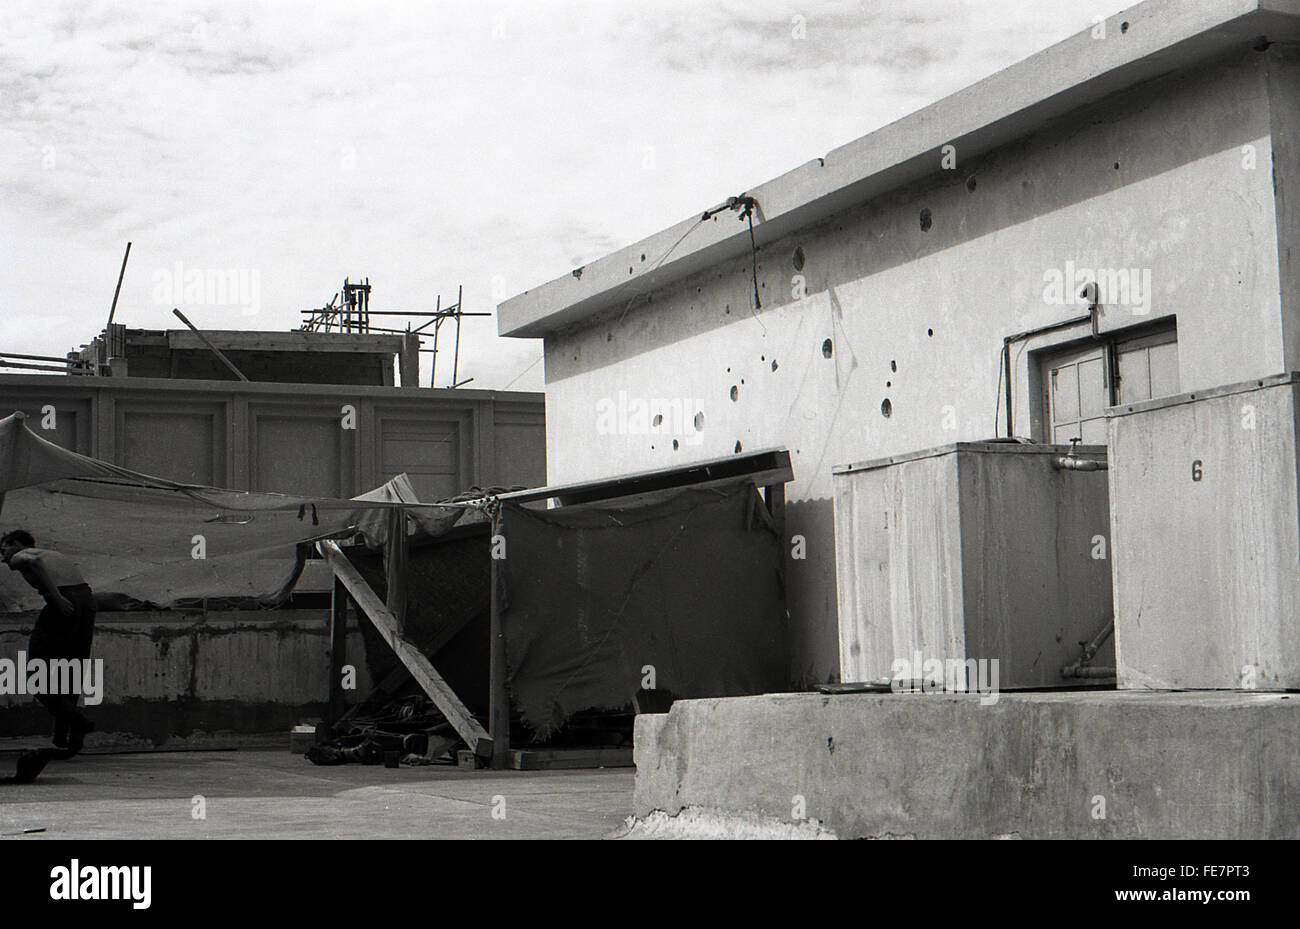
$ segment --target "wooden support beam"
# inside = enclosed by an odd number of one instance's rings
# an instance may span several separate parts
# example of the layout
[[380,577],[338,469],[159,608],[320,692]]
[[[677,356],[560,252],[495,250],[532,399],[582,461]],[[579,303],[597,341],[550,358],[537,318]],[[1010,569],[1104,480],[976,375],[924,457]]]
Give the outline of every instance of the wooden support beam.
[[201,332],[188,319],[178,308],[174,308],[173,313],[194,332],[195,336],[211,351],[216,355],[218,359],[242,381],[250,381],[229,359],[222,351],[218,348]]
[[343,582],[335,577],[332,588],[329,667],[329,695],[327,725],[331,727],[340,722],[346,711],[342,679],[343,668],[346,662],[346,637],[348,594]]
[[398,628],[404,635],[407,600],[406,579],[409,560],[409,549],[406,511],[401,507],[392,507],[387,514],[388,523],[387,544],[385,550],[386,588],[387,593],[386,606],[398,622]]
[[500,508],[496,507],[492,510],[490,544],[490,696],[489,723],[493,744],[492,767],[500,770],[509,766],[509,743],[510,703],[506,684],[507,676],[506,644],[501,613],[499,586],[502,581],[500,570],[501,559],[496,558],[496,546],[501,530]]
[[336,577],[344,584],[361,613],[368,618],[440,711],[470,748],[478,757],[487,757],[493,754],[492,739],[420,651],[403,638],[398,621],[334,542],[330,540],[323,540],[318,543],[318,549]]
[[541,750],[510,750],[510,768],[517,770],[545,770],[591,768],[634,767],[633,748],[584,748]]

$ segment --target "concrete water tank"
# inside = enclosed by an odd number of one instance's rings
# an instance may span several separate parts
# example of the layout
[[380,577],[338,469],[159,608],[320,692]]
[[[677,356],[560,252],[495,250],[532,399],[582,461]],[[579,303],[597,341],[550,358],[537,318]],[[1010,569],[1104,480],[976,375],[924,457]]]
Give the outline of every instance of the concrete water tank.
[[1300,687],[1300,511],[1297,500],[1296,393],[1300,375],[1293,373],[1108,409],[1117,657],[1120,688],[1292,689]]
[[[1056,461],[1071,454],[1068,446],[994,442],[964,443],[833,468],[841,678],[845,682],[888,678],[897,658],[998,659],[1000,689],[1110,684],[1106,677],[1066,678],[1063,668],[1080,660],[1082,644],[1107,629],[1112,617],[1107,471],[1060,468]],[[1112,639],[1106,637],[1089,665],[1114,668]],[[1079,446],[1076,459],[1104,464],[1105,446]]]

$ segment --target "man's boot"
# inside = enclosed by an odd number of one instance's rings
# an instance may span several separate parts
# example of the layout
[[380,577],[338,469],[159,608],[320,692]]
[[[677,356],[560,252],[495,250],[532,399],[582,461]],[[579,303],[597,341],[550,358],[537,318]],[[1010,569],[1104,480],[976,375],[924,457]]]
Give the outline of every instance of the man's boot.
[[95,724],[79,714],[70,723],[68,739],[68,757],[72,757],[80,752],[83,746],[85,735],[94,730]]

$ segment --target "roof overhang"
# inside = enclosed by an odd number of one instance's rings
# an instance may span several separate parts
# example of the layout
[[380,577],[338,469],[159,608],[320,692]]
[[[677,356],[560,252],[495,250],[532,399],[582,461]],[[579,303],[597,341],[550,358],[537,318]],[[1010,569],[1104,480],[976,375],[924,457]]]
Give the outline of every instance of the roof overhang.
[[[1096,39],[1088,29],[940,101],[746,192],[758,202],[754,236],[760,246],[884,193],[941,171],[940,148],[953,144],[962,159],[970,159],[1029,134],[1048,122],[1134,85],[1256,41],[1261,35],[1272,41],[1300,41],[1300,0],[1150,0],[1105,20],[1105,39]],[[634,297],[674,283],[718,263],[746,253],[750,247],[748,227],[729,209],[701,224],[704,212],[552,281],[507,300],[498,306],[498,332],[504,336],[533,338],[546,336]]]

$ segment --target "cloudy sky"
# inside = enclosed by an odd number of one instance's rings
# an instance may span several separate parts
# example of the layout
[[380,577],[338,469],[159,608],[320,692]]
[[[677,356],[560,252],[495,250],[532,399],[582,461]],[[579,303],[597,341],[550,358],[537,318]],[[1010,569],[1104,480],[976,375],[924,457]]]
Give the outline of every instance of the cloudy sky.
[[[968,85],[1125,7],[1119,0],[845,0],[841,2],[438,2],[61,2],[4,0],[0,25],[0,351],[60,355],[90,339],[104,327],[125,242],[134,242],[115,321],[142,328],[175,328],[174,304],[203,328],[288,330],[301,323],[300,311],[327,303],[345,277],[371,279],[373,309],[428,309],[463,283],[465,310],[493,313],[497,302],[655,232]],[[496,338],[494,317],[464,323],[460,373],[482,388],[542,389],[539,342]],[[248,288],[219,304],[172,285],[239,271]]]

